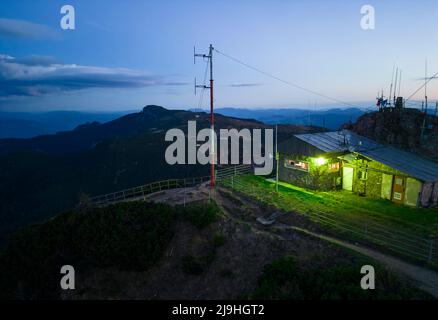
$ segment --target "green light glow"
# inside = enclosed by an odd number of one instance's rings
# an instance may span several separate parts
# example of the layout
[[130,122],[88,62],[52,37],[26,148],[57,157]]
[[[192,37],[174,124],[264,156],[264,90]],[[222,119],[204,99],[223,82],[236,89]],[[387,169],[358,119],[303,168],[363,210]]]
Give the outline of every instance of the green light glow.
[[322,157],[319,157],[314,159],[315,164],[319,166],[323,165],[327,163],[327,159],[326,159]]

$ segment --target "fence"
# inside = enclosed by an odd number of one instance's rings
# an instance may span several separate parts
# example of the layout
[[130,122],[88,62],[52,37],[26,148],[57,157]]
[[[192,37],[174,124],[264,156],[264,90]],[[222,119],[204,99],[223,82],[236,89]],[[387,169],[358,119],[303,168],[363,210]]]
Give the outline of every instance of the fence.
[[[172,179],[154,182],[148,184],[127,189],[111,193],[96,196],[91,198],[92,203],[99,206],[104,205],[131,200],[144,197],[149,194],[165,190],[195,186],[211,180],[209,176],[203,176],[205,177],[200,177],[181,179]],[[228,166],[220,166],[216,172],[217,181],[234,175],[238,175],[250,173],[252,170],[252,165],[230,165]]]
[[235,165],[221,166],[217,169],[216,174],[216,178],[218,181],[229,178],[229,177],[236,176],[244,174],[252,173],[253,169],[252,165],[245,165],[241,164],[243,165]]
[[115,192],[107,194],[96,196],[91,198],[92,203],[99,206],[105,205],[131,200],[144,197],[149,194],[165,190],[180,188],[191,187],[201,184],[210,180],[210,177],[194,177],[196,178],[178,179],[172,179],[154,182],[144,185]]
[[[338,235],[346,237],[350,240],[371,244],[380,247],[397,254],[397,255],[421,262],[426,263],[431,266],[438,267],[438,242],[431,239],[424,238],[406,231],[393,228],[365,219],[358,219],[350,220],[334,213],[310,211],[302,214],[306,216],[312,221],[317,223],[334,232]],[[256,184],[244,181],[237,175],[221,179],[221,184],[226,187],[232,188],[252,196],[265,194],[267,190],[259,188]]]

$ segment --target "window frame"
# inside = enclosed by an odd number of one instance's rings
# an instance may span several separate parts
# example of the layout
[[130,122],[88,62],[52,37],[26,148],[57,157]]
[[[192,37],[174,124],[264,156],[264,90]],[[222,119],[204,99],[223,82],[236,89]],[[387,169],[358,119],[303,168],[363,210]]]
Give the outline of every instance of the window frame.
[[[304,172],[310,172],[310,163],[307,161],[290,159],[286,158],[284,161],[284,167],[288,169],[296,170]],[[305,164],[306,169],[301,166],[292,165],[287,162],[290,162],[304,164]]]

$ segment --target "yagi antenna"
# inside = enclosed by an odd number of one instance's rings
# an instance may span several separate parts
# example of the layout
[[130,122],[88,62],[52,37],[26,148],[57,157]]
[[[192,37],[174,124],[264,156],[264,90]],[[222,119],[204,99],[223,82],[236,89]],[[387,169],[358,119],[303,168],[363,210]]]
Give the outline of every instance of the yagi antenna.
[[194,64],[196,64],[196,50],[195,45],[193,48],[193,52]]

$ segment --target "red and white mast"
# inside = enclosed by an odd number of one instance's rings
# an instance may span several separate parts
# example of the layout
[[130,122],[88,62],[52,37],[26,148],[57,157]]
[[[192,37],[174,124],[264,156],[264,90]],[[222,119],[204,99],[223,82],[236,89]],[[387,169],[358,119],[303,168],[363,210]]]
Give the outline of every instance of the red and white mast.
[[210,127],[211,131],[210,140],[211,144],[210,151],[210,161],[211,165],[210,176],[211,174],[210,186],[213,188],[215,185],[215,158],[216,154],[215,147],[214,121],[214,93],[213,86],[214,88],[213,71],[213,53],[214,47],[210,43],[209,50],[209,55],[201,54],[197,54],[194,51],[194,58],[198,57],[207,58],[209,63],[210,71],[210,86],[201,85],[197,85],[195,80],[195,91],[196,87],[200,87],[204,89],[210,89]]

